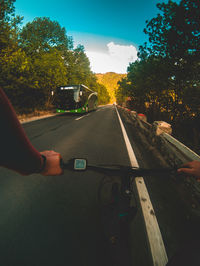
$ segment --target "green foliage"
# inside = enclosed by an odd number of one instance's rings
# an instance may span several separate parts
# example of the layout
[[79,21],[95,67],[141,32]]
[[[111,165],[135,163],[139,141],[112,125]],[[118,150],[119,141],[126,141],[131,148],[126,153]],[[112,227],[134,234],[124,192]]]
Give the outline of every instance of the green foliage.
[[67,63],[68,79],[68,84],[83,84],[87,86],[98,93],[98,103],[101,104],[105,104],[109,103],[110,99],[110,97],[105,86],[102,85],[97,82],[97,78],[95,74],[91,71],[90,67],[90,63],[88,58],[85,53],[84,48],[81,44],[77,48],[72,51],[67,52],[65,56],[65,59]]
[[168,113],[172,120],[184,114],[190,116],[197,115],[199,111],[197,98],[191,95],[199,95],[200,62],[200,53],[198,48],[200,45],[200,2],[196,0],[182,0],[179,4],[172,2],[157,4],[157,6],[163,14],[159,14],[154,18],[147,22],[146,28],[144,31],[149,37],[149,45],[145,44],[139,48],[139,56],[140,60],[130,65],[128,71],[127,84],[119,84],[124,90],[124,94],[130,96],[134,97],[135,105],[139,108],[146,109],[144,103],[147,102],[148,110],[153,104],[157,106],[160,111]]
[[1,55],[1,51],[5,49],[9,46],[11,46],[15,45],[17,32],[17,27],[20,23],[22,19],[22,18],[18,16],[14,17],[14,9],[15,11],[14,4],[15,0],[0,0],[0,53]]
[[62,53],[58,50],[52,48],[52,49],[47,52],[44,52],[34,58],[32,63],[32,73],[34,73],[33,83],[36,84],[37,88],[41,90],[41,96],[40,96],[43,100],[43,106],[44,104],[47,108],[51,106],[53,99],[51,92],[54,91],[57,87],[67,83],[67,71],[62,57]]
[[81,84],[81,83],[89,85],[87,84],[87,80],[90,75],[91,75],[90,64],[89,60],[86,55],[84,51],[84,47],[81,45],[80,44],[77,48],[72,51],[69,51],[67,56],[66,57],[67,67],[69,75],[69,83],[72,84]]
[[108,104],[110,101],[110,96],[105,86],[101,84],[97,84],[96,89],[95,89],[98,93],[98,104],[101,105]]
[[40,107],[41,104],[43,104],[41,96],[42,94],[40,90],[38,89],[36,80],[34,80],[34,74],[32,64],[30,59],[25,53],[25,52],[20,49],[12,50],[8,48],[3,51],[0,57],[0,66],[2,71],[0,77],[0,85],[1,85],[18,112],[23,112],[32,111],[36,108]]
[[99,83],[105,86],[108,91],[108,92],[110,96],[110,103],[116,102],[115,90],[116,91],[118,87],[118,81],[119,81],[127,75],[125,74],[119,74],[112,72],[107,72],[109,73],[101,74],[96,74],[97,79]]
[[183,0],[178,4],[171,1],[167,3],[156,4],[157,6],[162,13],[163,11],[163,15],[158,14],[156,18],[154,18],[147,22],[146,28],[144,32],[149,35],[150,47],[150,52],[155,54],[164,55],[169,57],[174,60],[185,57],[191,52],[198,53],[200,41],[199,32],[200,21],[199,17],[200,7],[200,2],[197,0]]
[[0,21],[1,25],[3,23],[9,22],[12,16],[14,16],[14,10],[15,12],[14,4],[15,0],[0,0]]
[[32,23],[27,23],[23,28],[20,34],[20,43],[22,48],[27,51],[26,52],[30,54],[34,54],[38,52],[47,51],[49,51],[52,47],[56,47],[57,49],[62,50],[70,48],[72,48],[72,43],[71,39],[67,37],[65,28],[62,28],[59,24],[59,23],[55,21],[51,21],[50,18],[44,17],[42,18],[35,18]]
[[118,83],[119,85],[119,86],[115,91],[115,95],[117,104],[121,105],[126,101],[127,89],[126,91],[127,84],[127,80],[128,79],[124,78]]
[[196,121],[199,119],[200,105],[200,51],[200,0],[181,0],[179,4],[172,2],[156,4],[161,13],[147,22],[144,32],[149,36],[149,44],[146,43],[139,47],[139,60],[129,65],[127,78],[121,81],[118,94],[122,93],[125,96],[131,97],[132,101],[132,108],[138,111],[146,113],[150,121],[163,119],[171,123],[175,126],[175,131],[178,132],[177,127],[187,121]]
[[21,50],[18,46],[17,40],[18,30],[18,25],[21,21],[22,18],[14,16],[14,0],[0,0],[0,7],[1,5],[0,12],[0,86],[4,88],[5,91],[15,106],[19,106],[21,103],[21,94],[24,89],[27,79],[27,74],[29,67],[29,61],[24,51]]
[[110,100],[106,88],[97,83],[96,75],[90,70],[90,63],[85,53],[83,45],[79,45],[77,48],[73,49],[73,41],[71,37],[67,36],[65,28],[61,27],[58,22],[52,21],[48,18],[44,17],[40,18],[36,18],[31,22],[27,23],[22,29],[18,28],[23,18],[15,15],[14,0],[0,0],[1,7],[0,12],[0,85],[3,88],[18,112],[27,112],[32,111],[36,108],[41,109],[52,107],[53,97],[52,92],[59,86],[69,84],[84,84],[99,93],[99,103],[106,103]]

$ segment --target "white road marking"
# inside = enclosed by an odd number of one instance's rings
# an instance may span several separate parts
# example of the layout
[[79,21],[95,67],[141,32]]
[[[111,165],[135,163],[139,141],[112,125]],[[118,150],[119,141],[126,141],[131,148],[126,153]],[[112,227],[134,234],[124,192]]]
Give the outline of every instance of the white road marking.
[[85,116],[81,116],[81,117],[75,119],[75,120],[79,120],[83,118]]
[[90,115],[91,114],[86,114],[88,115],[84,115],[80,117],[75,119],[75,120],[79,120],[86,117]]
[[[145,224],[148,240],[148,242],[154,266],[164,266],[167,264],[168,260],[165,248],[162,237],[154,210],[147,190],[143,177],[136,177],[135,180],[136,185],[139,198],[141,206]],[[116,107],[116,111],[118,116],[122,131],[125,142],[129,157],[130,161],[132,167],[139,167],[137,160],[129,140],[124,126],[121,119],[118,111]]]
[[129,157],[131,164],[131,166],[135,167],[139,167],[136,157],[131,145],[128,137],[124,126],[122,122],[121,118],[118,112],[117,107],[116,109],[117,113],[120,124],[122,131],[125,142]]
[[107,109],[104,107],[102,107],[98,109],[95,111],[99,111]]
[[136,185],[139,197],[143,215],[145,223],[148,241],[149,246],[154,266],[164,266],[168,263],[168,259],[163,241],[159,226],[157,220],[156,215],[151,202],[143,177],[137,177],[135,180]]

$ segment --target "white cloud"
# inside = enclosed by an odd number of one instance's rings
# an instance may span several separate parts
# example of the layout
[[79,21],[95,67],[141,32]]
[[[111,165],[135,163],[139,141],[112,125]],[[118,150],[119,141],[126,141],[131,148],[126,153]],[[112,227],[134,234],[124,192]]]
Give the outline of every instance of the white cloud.
[[130,62],[134,62],[137,58],[137,52],[136,48],[132,45],[122,45],[116,44],[113,42],[111,42],[107,44],[107,53],[100,52],[96,51],[92,51],[86,50],[86,53],[90,61],[92,71],[96,73],[116,72],[117,73],[125,73],[127,72],[127,68]]

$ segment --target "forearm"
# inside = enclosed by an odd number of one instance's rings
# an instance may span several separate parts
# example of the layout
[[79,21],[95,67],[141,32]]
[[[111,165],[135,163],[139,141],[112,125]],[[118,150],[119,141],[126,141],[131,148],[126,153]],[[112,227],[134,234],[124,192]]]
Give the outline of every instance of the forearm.
[[1,149],[0,158],[0,165],[24,174],[31,174],[37,172],[42,166],[43,160],[40,153],[36,150],[30,142],[25,133],[21,125],[11,104],[2,89],[0,89],[0,121],[1,125],[0,136],[0,151]]

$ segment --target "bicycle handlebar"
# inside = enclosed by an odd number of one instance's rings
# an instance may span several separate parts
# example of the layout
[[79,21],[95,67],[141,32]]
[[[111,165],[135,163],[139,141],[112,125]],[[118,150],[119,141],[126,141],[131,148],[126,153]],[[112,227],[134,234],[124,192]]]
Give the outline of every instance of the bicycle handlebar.
[[86,159],[80,159],[74,158],[65,163],[61,160],[61,165],[62,169],[66,169],[74,171],[83,171],[90,170],[110,175],[116,175],[129,174],[135,176],[143,176],[163,174],[167,175],[171,174],[175,174],[177,172],[177,168],[137,168],[129,166],[117,165],[88,165]]

